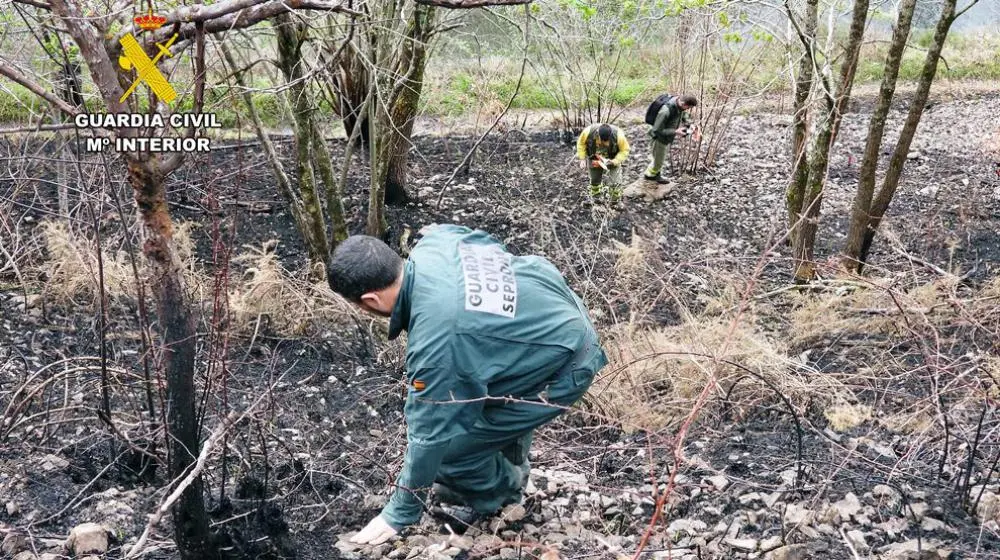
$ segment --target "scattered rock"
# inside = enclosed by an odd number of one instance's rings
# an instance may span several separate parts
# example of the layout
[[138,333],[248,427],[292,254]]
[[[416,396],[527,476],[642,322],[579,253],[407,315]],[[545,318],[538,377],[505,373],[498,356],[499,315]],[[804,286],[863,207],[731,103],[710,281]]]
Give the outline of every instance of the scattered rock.
[[21,551],[28,549],[30,545],[28,539],[25,535],[13,533],[11,533],[4,537],[0,550],[5,555],[12,556]]
[[517,522],[523,520],[527,514],[525,507],[520,504],[512,504],[502,509],[501,517],[508,522]]
[[683,533],[689,536],[697,536],[704,533],[708,527],[706,523],[700,520],[684,519],[672,520],[668,527],[668,534],[679,534]]
[[813,520],[815,513],[811,510],[797,504],[789,504],[784,513],[784,519],[785,523],[792,525],[808,524]]
[[641,178],[622,189],[624,198],[644,198],[646,202],[651,202],[663,199],[671,193],[676,185],[673,183],[661,185],[653,181],[642,180]]
[[512,548],[502,548],[499,552],[500,558],[504,560],[512,560],[517,558],[518,554],[516,550]]
[[811,552],[808,546],[803,544],[793,544],[778,548],[766,554],[765,558],[769,560],[809,560],[811,557]]
[[89,554],[96,554],[100,555],[106,553],[109,547],[109,535],[108,531],[104,526],[94,523],[84,523],[74,527],[71,531],[66,543],[66,549],[72,553],[78,556]]
[[48,472],[65,469],[71,464],[66,460],[54,454],[47,454],[42,460],[39,466],[44,471]]
[[921,524],[921,528],[923,531],[930,532],[948,529],[947,525],[942,521],[937,519],[928,517],[923,517]]
[[917,503],[910,504],[909,508],[912,512],[914,517],[918,520],[922,520],[926,514],[929,509],[929,505],[925,502],[919,502]]
[[843,499],[831,505],[831,507],[837,514],[842,522],[848,521],[859,513],[862,509],[862,505],[856,495],[852,493],[847,493]]
[[714,487],[719,491],[723,491],[729,484],[729,481],[727,477],[723,475],[715,475],[717,476],[708,477],[704,480]]
[[866,541],[865,534],[859,530],[849,530],[846,534],[848,540],[858,553],[864,553],[868,551],[870,547]]
[[19,514],[21,508],[14,502],[7,502],[5,506],[6,511],[8,516],[13,517]]
[[881,549],[883,560],[935,560],[946,559],[950,557],[952,553],[950,550],[942,548],[939,542],[925,540],[912,539],[901,543],[894,543]]
[[768,552],[778,548],[782,545],[783,541],[782,537],[779,535],[766,538],[761,541],[759,546],[760,550],[764,552]]
[[31,551],[23,551],[13,556],[12,560],[38,560],[38,557]]
[[759,542],[755,539],[749,538],[727,538],[722,542],[726,545],[734,549],[746,552],[754,552],[758,547]]

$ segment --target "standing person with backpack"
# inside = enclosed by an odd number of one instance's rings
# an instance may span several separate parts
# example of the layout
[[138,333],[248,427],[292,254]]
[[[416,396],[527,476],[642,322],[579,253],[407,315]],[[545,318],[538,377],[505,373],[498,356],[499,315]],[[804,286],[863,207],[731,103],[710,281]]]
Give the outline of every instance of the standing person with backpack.
[[630,147],[623,131],[616,127],[608,124],[598,123],[588,127],[580,134],[577,144],[577,154],[582,166],[588,169],[590,180],[590,194],[593,199],[600,197],[606,185],[610,203],[617,203],[621,196],[621,166],[627,158]]
[[661,169],[670,145],[678,134],[682,136],[693,133],[695,140],[700,139],[700,134],[691,123],[688,111],[699,103],[692,95],[674,96],[665,94],[658,97],[648,108],[645,120],[651,127],[649,134],[651,138],[652,154],[651,161],[643,176],[645,180],[654,181],[660,184],[670,182],[661,176]]

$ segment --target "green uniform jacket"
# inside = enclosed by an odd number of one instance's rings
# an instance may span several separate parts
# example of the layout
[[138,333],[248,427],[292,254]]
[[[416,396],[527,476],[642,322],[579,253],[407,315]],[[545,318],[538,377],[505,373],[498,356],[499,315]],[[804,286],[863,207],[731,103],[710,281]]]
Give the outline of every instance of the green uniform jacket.
[[[408,331],[406,358],[408,393],[404,410],[407,423],[407,448],[396,490],[381,514],[396,529],[419,521],[426,492],[433,483],[451,439],[464,435],[487,405],[485,397],[522,396],[552,377],[588,339],[593,340],[593,327],[579,298],[570,290],[560,272],[547,260],[536,256],[514,257],[485,232],[457,226],[436,226],[413,248],[405,265],[400,293],[390,319],[389,336],[392,340],[404,329]],[[608,362],[603,352],[598,352],[587,366],[598,370]]]
[[683,124],[691,123],[690,116],[687,111],[682,111],[677,104],[677,98],[673,97],[661,107],[654,122],[649,132],[650,137],[654,140],[665,144],[669,144],[673,142],[677,130]]

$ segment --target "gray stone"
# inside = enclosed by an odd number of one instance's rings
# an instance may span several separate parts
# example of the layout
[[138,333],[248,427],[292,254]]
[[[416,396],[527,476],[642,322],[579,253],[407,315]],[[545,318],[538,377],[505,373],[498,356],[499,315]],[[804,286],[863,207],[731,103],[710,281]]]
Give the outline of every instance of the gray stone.
[[0,550],[5,555],[12,556],[21,551],[29,548],[29,543],[28,539],[25,535],[13,533],[11,533],[4,537]]
[[40,465],[41,469],[45,471],[53,471],[67,468],[69,465],[68,461],[54,454],[49,454],[44,456]]
[[475,541],[471,537],[467,536],[459,536],[455,535],[450,537],[449,543],[452,547],[456,547],[462,550],[468,550],[473,548]]
[[370,554],[372,558],[381,558],[387,555],[392,549],[391,545],[387,543],[383,543],[372,548],[369,554]]
[[668,527],[668,533],[673,534],[677,534],[684,533],[692,536],[696,536],[706,531],[708,527],[706,523],[700,520],[684,519],[676,519],[671,522]]
[[516,558],[518,554],[516,550],[512,548],[502,548],[499,552],[500,558],[504,560],[512,560]]
[[7,502],[5,505],[6,513],[7,511],[8,516],[13,517],[17,515],[20,511],[20,507],[16,503],[12,502]]
[[502,510],[501,517],[510,522],[515,522],[523,520],[527,514],[525,507],[520,504],[510,504]]
[[783,541],[782,537],[779,535],[775,535],[761,540],[759,547],[761,551],[766,552],[779,548],[782,545]]
[[895,543],[881,549],[883,553],[882,560],[937,560],[949,558],[953,551],[941,547],[941,543],[924,539],[920,540],[912,539],[901,543]]
[[756,539],[748,538],[727,538],[722,542],[731,548],[745,552],[752,552],[756,550],[759,544]]
[[942,521],[929,517],[925,517],[921,522],[921,529],[926,532],[931,532],[940,530],[944,530],[948,528],[946,524]]
[[918,520],[922,520],[926,514],[929,509],[929,505],[925,502],[920,502],[916,503],[910,504],[910,508],[914,516]]
[[832,507],[836,509],[843,521],[847,521],[857,515],[862,509],[860,501],[854,493],[847,493],[843,499],[833,504]]
[[625,187],[623,191],[623,196],[627,198],[643,198],[648,202],[660,200],[666,197],[673,191],[675,184],[673,183],[661,185],[653,181],[646,181],[641,178]]
[[37,560],[37,556],[31,551],[23,551],[13,556],[12,560]]
[[765,559],[770,560],[810,560],[812,553],[808,546],[803,544],[794,544],[781,547],[773,550],[765,555]]
[[849,530],[846,534],[848,540],[859,554],[867,552],[870,548],[866,540],[864,532],[857,530]]
[[106,553],[109,547],[109,534],[107,529],[103,526],[96,523],[84,523],[74,527],[71,531],[66,543],[66,549],[77,556],[81,556],[87,554],[96,554],[100,555]]
[[720,491],[724,490],[729,484],[728,478],[723,475],[715,475],[717,476],[708,477],[704,480]]
[[796,504],[789,504],[784,513],[784,519],[785,523],[793,525],[806,524],[811,522],[815,515],[813,511]]

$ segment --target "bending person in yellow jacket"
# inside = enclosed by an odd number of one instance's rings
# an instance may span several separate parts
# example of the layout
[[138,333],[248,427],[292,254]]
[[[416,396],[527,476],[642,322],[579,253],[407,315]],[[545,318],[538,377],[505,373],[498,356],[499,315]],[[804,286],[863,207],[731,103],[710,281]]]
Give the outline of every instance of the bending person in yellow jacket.
[[589,170],[591,196],[596,199],[601,196],[606,186],[609,201],[615,204],[621,197],[621,167],[628,155],[630,147],[624,133],[618,128],[608,124],[598,123],[587,127],[580,135],[577,144],[577,154],[582,166]]

